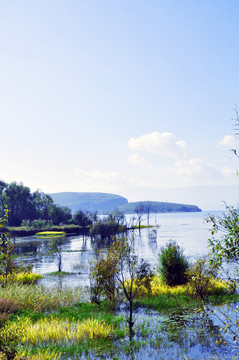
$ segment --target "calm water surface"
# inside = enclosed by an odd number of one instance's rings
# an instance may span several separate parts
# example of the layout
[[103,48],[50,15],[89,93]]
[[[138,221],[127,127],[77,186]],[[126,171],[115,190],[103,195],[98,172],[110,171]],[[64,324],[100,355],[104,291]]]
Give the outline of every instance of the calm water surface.
[[[148,228],[134,231],[135,237],[135,244],[139,257],[143,258],[147,261],[155,268],[157,263],[159,248],[171,240],[175,241],[184,249],[184,253],[188,256],[189,260],[193,260],[197,257],[207,255],[208,251],[207,245],[210,226],[204,219],[208,216],[208,212],[200,213],[187,213],[159,214],[153,215],[150,219],[150,223],[155,228]],[[63,271],[74,273],[73,274],[61,280],[66,286],[78,286],[88,284],[88,269],[93,256],[93,249],[94,245],[91,241],[90,237],[84,238],[78,235],[76,236],[68,236],[64,238],[64,244],[62,245],[63,265]],[[34,264],[34,272],[42,274],[48,274],[57,270],[57,266],[55,262],[54,256],[47,255],[49,239],[40,239],[34,236],[22,238],[16,238],[17,250],[18,254],[22,256],[23,260]],[[134,215],[127,215],[127,222],[136,224],[137,222],[133,220]],[[43,281],[52,285],[56,280],[48,277]]]
[[[185,309],[181,314],[177,309],[170,314],[162,315],[152,310],[139,309],[134,315],[135,327],[135,335],[134,340],[139,344],[137,348],[133,348],[131,353],[127,338],[115,342],[116,349],[114,354],[110,355],[85,354],[77,359],[119,359],[123,360],[156,359],[187,359],[210,360],[234,359],[238,351],[232,345],[226,346],[217,346],[215,341],[219,338],[221,324],[215,316],[205,317],[200,312]],[[169,241],[174,240],[183,248],[190,261],[194,261],[197,257],[207,255],[208,251],[207,245],[210,234],[210,225],[205,220],[209,213],[203,212],[201,213],[189,213],[159,214],[151,217],[150,223],[156,227],[148,229],[142,229],[140,233],[135,230],[135,246],[140,257],[148,261],[152,266],[156,268],[159,249]],[[75,287],[89,284],[88,269],[93,256],[93,249],[94,245],[89,237],[85,239],[81,236],[66,236],[62,245],[63,263],[63,270],[73,274],[59,278],[48,274],[58,270],[54,260],[54,256],[47,255],[49,240],[32,237],[16,238],[17,250],[24,260],[34,264],[34,271],[45,275],[43,282],[45,286]],[[127,221],[132,223],[133,216],[127,215]],[[213,212],[218,216],[223,213]]]

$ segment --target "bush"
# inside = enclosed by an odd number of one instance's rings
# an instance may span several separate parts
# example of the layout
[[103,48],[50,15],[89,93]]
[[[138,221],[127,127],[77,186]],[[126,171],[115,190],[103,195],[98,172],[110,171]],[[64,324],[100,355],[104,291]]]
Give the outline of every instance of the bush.
[[162,278],[163,282],[170,286],[173,286],[185,284],[187,280],[186,270],[188,269],[189,265],[187,260],[183,253],[183,251],[180,247],[176,242],[170,242],[166,244],[166,246],[161,248],[159,255],[159,262],[158,271]]
[[203,301],[205,296],[209,295],[212,285],[212,281],[216,278],[217,272],[215,268],[215,267],[210,266],[206,259],[199,258],[196,262],[191,268],[187,270],[187,274],[189,282],[189,289],[191,289],[191,292],[193,296],[200,297]]
[[113,220],[109,220],[106,218],[107,219],[100,220],[96,222],[92,225],[90,229],[90,233],[92,237],[96,237],[99,236],[102,240],[109,239],[109,241],[112,237],[119,233],[124,231],[125,229],[125,227],[120,225],[117,221]]
[[18,304],[15,300],[11,299],[6,299],[1,297],[0,300],[0,313],[10,314],[11,313],[15,313],[18,309],[19,308]]

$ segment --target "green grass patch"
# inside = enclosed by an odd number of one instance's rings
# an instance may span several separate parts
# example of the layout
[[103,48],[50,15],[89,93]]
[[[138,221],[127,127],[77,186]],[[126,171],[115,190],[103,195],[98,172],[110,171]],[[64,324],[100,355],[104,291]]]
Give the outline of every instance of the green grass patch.
[[73,275],[74,273],[67,272],[63,271],[59,272],[60,271],[56,271],[54,272],[48,273],[45,275],[50,276],[59,276],[63,277],[69,275]]
[[55,237],[64,236],[67,234],[63,231],[43,231],[42,232],[38,232],[34,235],[36,236],[43,237]]
[[[151,228],[156,227],[153,225],[140,225],[140,229]],[[135,225],[131,226],[131,229],[139,229],[139,226],[138,225]]]

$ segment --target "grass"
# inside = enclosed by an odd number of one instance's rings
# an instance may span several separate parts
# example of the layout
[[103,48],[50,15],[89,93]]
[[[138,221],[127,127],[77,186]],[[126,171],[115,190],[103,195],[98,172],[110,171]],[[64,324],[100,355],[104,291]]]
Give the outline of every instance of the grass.
[[[65,290],[61,292],[54,293],[46,291],[44,288],[32,285],[22,287],[14,285],[10,285],[0,294],[5,296],[2,301],[2,311],[7,311],[8,317],[5,323],[5,327],[0,330],[0,339],[4,337],[9,346],[13,338],[18,337],[18,354],[19,360],[22,358],[33,359],[55,359],[64,358],[69,359],[72,355],[74,359],[77,354],[88,353],[93,349],[105,349],[115,345],[111,340],[117,338],[124,336],[125,332],[121,329],[122,317],[118,317],[111,313],[108,306],[105,304],[100,306],[86,302],[76,302],[81,300],[76,297],[74,291]],[[19,297],[20,293],[22,293],[18,303],[11,298],[15,293],[15,300]],[[37,301],[37,293],[39,301]]]
[[52,316],[47,318],[43,318],[33,322],[30,317],[20,318],[16,321],[10,323],[8,326],[9,331],[21,333],[21,340],[23,344],[32,345],[40,345],[46,343],[53,344],[51,343],[57,344],[77,342],[89,339],[91,340],[99,338],[106,338],[113,333],[113,326],[103,321],[95,319],[87,319],[83,321],[77,320],[59,319]]
[[52,288],[50,291],[41,286],[35,285],[27,285],[11,284],[5,288],[0,288],[0,297],[7,300],[11,299],[18,303],[18,310],[28,310],[40,312],[48,311],[58,309],[63,306],[71,305],[75,302],[79,302],[83,300],[85,296],[83,291],[80,289],[70,290],[72,289],[67,289],[61,292],[57,289]]
[[[48,290],[41,286],[35,285],[23,285],[10,283],[6,288],[0,288],[0,312],[6,315],[5,326],[2,330],[5,338],[9,332],[9,343],[12,336],[18,335],[18,359],[25,358],[34,360],[47,359],[45,360],[74,359],[83,355],[89,359],[94,352],[103,356],[116,353],[123,350],[115,350],[117,346],[115,341],[125,337],[127,331],[124,317],[118,316],[110,310],[109,304],[105,303],[98,305],[85,302],[86,295],[82,289],[60,291],[56,289]],[[201,300],[191,297],[188,285],[172,287],[163,284],[159,277],[155,277],[152,286],[152,292],[148,295],[146,289],[137,300],[136,305],[153,308],[163,314],[170,314],[181,309],[192,309],[193,311],[201,306]],[[226,293],[225,283],[213,282],[211,289],[211,301],[218,299],[223,302],[230,299],[230,295]],[[151,337],[150,329],[142,327],[138,330],[146,340]],[[234,300],[238,300],[238,296],[234,296]],[[121,344],[127,344],[126,340]]]
[[[8,274],[7,277],[7,281],[8,283],[23,284],[35,284],[40,280],[44,277],[43,276],[39,274],[32,273],[26,272],[24,272],[22,273]],[[2,274],[0,277],[0,281],[4,282],[6,280]]]
[[45,237],[43,238],[54,237],[64,236],[67,234],[63,231],[40,231],[42,232],[38,232],[34,235],[36,236]]

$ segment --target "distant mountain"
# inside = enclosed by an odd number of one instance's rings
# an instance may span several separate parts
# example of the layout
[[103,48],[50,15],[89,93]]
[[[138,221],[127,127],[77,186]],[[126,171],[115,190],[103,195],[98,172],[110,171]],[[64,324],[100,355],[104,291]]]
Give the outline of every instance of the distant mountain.
[[201,212],[201,209],[199,208],[195,205],[181,204],[165,202],[153,201],[142,201],[140,202],[133,202],[122,205],[121,204],[118,208],[119,210],[125,213],[134,213],[137,206],[141,204],[146,205],[144,206],[149,207],[151,213],[152,212],[160,213],[175,212]]
[[156,201],[170,202],[192,204],[197,204],[203,211],[220,210],[225,210],[225,206],[224,201],[228,205],[238,207],[239,205],[239,184],[237,185],[229,185],[207,186],[197,186],[191,187],[171,188],[166,189],[158,188],[136,188],[125,191],[124,196],[131,202],[140,200],[145,201],[149,199],[152,199]]
[[100,213],[107,213],[114,210],[121,205],[127,204],[128,200],[121,196],[113,194],[106,193],[90,192],[61,192],[57,193],[48,194],[51,196],[55,203],[61,206],[66,206],[71,209],[73,215],[76,211],[81,210],[97,211]]

